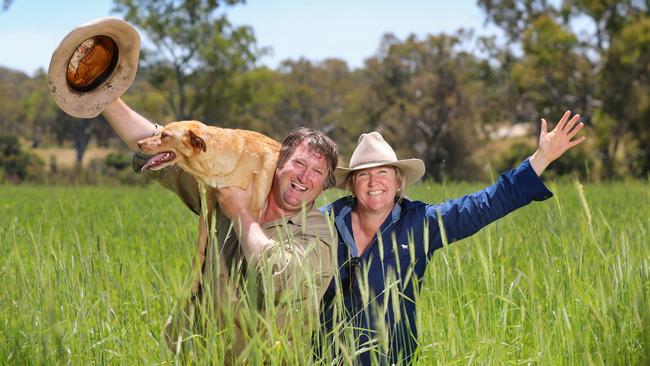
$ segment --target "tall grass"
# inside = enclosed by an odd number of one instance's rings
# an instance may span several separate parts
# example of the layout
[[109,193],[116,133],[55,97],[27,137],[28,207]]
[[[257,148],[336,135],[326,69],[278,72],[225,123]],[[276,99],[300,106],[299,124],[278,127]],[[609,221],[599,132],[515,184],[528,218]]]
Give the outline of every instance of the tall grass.
[[[493,224],[472,237],[439,250],[430,262],[418,303],[418,318],[420,333],[419,364],[597,364],[650,364],[650,238],[650,188],[642,182],[581,186],[573,184],[550,185],[556,198],[530,205]],[[156,186],[145,188],[84,188],[0,187],[0,364],[171,364],[181,361],[165,345],[161,337],[163,324],[185,296],[195,248],[197,220],[174,195]],[[288,341],[266,318],[253,318],[269,331],[255,338],[247,354],[252,363],[270,358],[272,364],[307,362],[310,358],[308,339]],[[207,322],[207,331],[200,335],[193,355],[185,363],[220,363],[229,342],[227,334]],[[436,203],[481,188],[475,185],[421,185],[408,192],[412,198]],[[319,200],[323,203],[342,193],[330,192]],[[302,320],[298,314],[291,321],[298,328]]]

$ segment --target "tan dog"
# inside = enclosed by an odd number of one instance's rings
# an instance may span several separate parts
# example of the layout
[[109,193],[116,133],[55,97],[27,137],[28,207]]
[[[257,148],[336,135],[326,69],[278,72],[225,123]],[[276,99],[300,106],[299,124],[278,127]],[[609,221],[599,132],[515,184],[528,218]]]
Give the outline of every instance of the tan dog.
[[[215,207],[216,197],[212,188],[235,186],[246,189],[251,184],[253,192],[251,203],[249,208],[254,217],[259,218],[264,207],[270,190],[277,163],[281,144],[265,135],[252,131],[233,129],[227,129],[206,125],[197,121],[181,121],[170,123],[163,128],[161,133],[138,142],[138,146],[143,153],[155,155],[147,161],[142,170],[158,170],[170,165],[176,164],[208,187],[206,197],[207,218],[201,213],[199,221],[199,238],[197,248],[199,270],[203,266],[208,239],[208,221],[212,216],[212,208]],[[201,276],[197,275],[192,288],[195,293],[199,290]]]
[[206,125],[197,121],[171,122],[163,128],[161,133],[138,142],[139,149],[146,154],[156,154],[143,166],[142,170],[157,170],[172,164],[176,164],[201,182],[212,188],[235,186],[245,189],[252,183],[253,195],[250,208],[252,214],[258,219],[263,208],[270,189],[280,149],[280,143],[260,133],[245,130],[227,129]]

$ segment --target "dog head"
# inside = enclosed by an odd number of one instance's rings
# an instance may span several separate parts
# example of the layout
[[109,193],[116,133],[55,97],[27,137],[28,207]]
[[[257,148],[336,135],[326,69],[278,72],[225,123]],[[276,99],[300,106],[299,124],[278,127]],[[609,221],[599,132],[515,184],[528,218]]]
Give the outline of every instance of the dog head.
[[139,141],[138,146],[143,153],[155,155],[142,167],[142,171],[149,169],[152,170],[158,170],[175,163],[179,163],[182,167],[187,165],[188,159],[207,151],[207,147],[204,135],[203,123],[195,121],[180,121],[170,123],[164,127],[160,133],[154,136]]

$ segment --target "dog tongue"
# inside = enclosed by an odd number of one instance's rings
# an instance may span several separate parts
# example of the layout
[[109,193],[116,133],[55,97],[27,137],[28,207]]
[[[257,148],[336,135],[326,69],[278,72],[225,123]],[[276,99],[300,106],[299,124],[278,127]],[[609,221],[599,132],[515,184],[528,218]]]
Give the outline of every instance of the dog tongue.
[[151,168],[159,165],[163,163],[174,159],[175,158],[175,154],[171,152],[164,152],[156,155],[149,159],[141,169],[141,171],[144,171]]

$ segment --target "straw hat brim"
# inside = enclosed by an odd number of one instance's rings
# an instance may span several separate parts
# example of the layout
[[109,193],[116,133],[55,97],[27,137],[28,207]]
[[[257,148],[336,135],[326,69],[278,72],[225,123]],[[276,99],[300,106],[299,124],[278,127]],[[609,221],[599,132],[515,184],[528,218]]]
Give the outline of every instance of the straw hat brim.
[[345,185],[347,178],[353,171],[382,166],[392,166],[400,169],[401,175],[405,179],[406,185],[411,185],[419,181],[423,176],[425,172],[425,167],[423,161],[419,159],[404,159],[402,160],[361,164],[352,168],[337,167],[334,173],[336,181],[336,187],[343,189],[347,188]]
[[[63,111],[72,116],[80,118],[91,118],[99,115],[105,107],[123,94],[129,87],[135,78],[137,70],[140,48],[140,36],[135,28],[121,19],[107,17],[97,19],[77,27],[67,35],[53,53],[48,71],[49,90],[55,101]],[[92,90],[80,92],[72,89],[67,82],[67,75],[68,65],[73,54],[83,42],[95,36],[105,36],[111,38],[117,46],[118,58],[113,71],[103,82]]]

